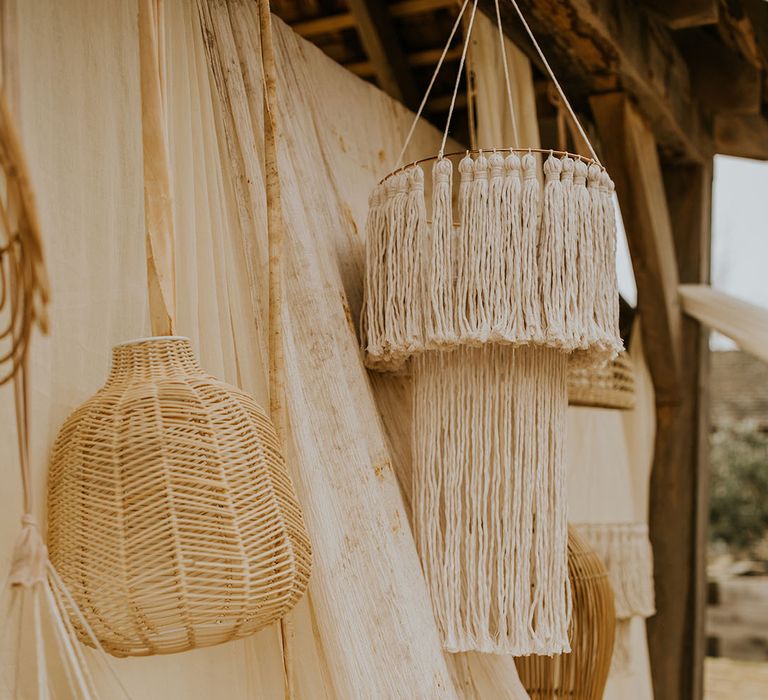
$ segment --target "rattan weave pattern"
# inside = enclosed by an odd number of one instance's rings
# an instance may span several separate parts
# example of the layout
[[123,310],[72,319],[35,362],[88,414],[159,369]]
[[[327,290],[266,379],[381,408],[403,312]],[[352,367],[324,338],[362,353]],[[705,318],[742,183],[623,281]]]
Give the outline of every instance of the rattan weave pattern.
[[569,405],[629,410],[635,406],[635,385],[633,365],[628,353],[622,351],[615,359],[600,367],[592,368],[569,368],[568,385]]
[[520,679],[532,700],[600,700],[603,696],[612,658],[616,621],[612,591],[607,572],[596,553],[573,527],[569,525],[568,542],[568,559],[569,579],[572,591],[573,608],[569,630],[571,653],[548,656],[528,656],[515,658]]
[[62,428],[54,446],[49,477],[49,555],[105,650],[117,656],[171,653],[215,644],[247,635],[278,619],[294,606],[307,587],[312,552],[273,425],[262,409],[247,394],[206,374],[197,363],[187,338],[157,337],[114,347],[111,373],[104,387],[71,415]]

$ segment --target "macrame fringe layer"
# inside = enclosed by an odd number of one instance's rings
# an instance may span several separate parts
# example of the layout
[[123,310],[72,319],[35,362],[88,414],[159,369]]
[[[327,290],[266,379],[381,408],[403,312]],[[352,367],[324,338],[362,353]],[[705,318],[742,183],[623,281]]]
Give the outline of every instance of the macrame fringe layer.
[[536,346],[517,348],[492,344],[477,348],[461,347],[450,351],[420,354],[414,359],[413,426],[415,535],[431,593],[434,611],[447,650],[520,655],[569,652],[568,627],[571,611],[571,594],[567,579],[567,525],[564,483],[563,438],[565,430],[567,356],[556,349]]
[[445,158],[434,161],[432,177],[432,226],[428,226],[422,167],[415,165],[389,176],[372,193],[367,224],[367,267],[362,325],[366,364],[376,370],[399,370],[410,356],[429,350],[492,342],[517,346],[532,344],[556,348],[571,354],[571,365],[595,366],[614,358],[621,348],[618,326],[618,290],[615,269],[615,221],[612,183],[606,172],[594,163],[549,155],[540,169],[535,155],[494,152],[489,155],[466,156],[459,162],[458,221],[454,224],[452,199],[453,163]]
[[655,612],[652,548],[648,536],[648,528],[645,523],[623,522],[615,523],[584,523],[576,525],[578,531],[598,554],[605,565],[613,588],[617,622],[616,639],[612,667],[613,672],[626,672],[630,664],[630,618],[637,616],[645,618],[652,616]]

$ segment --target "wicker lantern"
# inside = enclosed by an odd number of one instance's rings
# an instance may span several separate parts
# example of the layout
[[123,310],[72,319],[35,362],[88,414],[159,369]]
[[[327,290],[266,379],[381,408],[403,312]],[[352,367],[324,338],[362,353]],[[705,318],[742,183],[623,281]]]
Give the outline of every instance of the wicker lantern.
[[[612,359],[622,347],[618,329],[618,293],[615,269],[615,217],[611,179],[595,158],[512,147],[445,155],[447,125],[440,150],[433,162],[429,181],[418,163],[394,170],[376,187],[371,196],[366,231],[366,275],[361,326],[366,365],[378,371],[395,371],[409,364],[413,377],[414,531],[444,648],[451,652],[475,651],[517,655],[567,652],[570,593],[567,581],[567,530],[563,457],[568,367],[596,367]],[[475,0],[468,23],[467,43],[478,5]],[[454,31],[470,3],[464,2]]]
[[621,352],[613,361],[601,366],[586,369],[575,367],[570,370],[568,376],[568,398],[570,406],[578,406],[626,410],[634,408],[635,402],[635,385],[633,365],[628,352]]
[[[310,547],[273,425],[260,407],[245,393],[208,375],[198,365],[187,338],[157,337],[114,347],[112,369],[105,386],[67,419],[54,445],[49,478],[49,555],[103,648],[116,656],[170,653],[214,644],[247,635],[282,617],[306,590],[310,566]],[[79,629],[83,642],[89,638]]]
[[568,572],[573,598],[573,612],[569,629],[571,653],[551,656],[532,656],[516,659],[516,666],[522,683],[532,700],[601,700],[609,673],[613,648],[615,619],[613,595],[606,570],[598,556],[573,528],[569,528],[568,545]]

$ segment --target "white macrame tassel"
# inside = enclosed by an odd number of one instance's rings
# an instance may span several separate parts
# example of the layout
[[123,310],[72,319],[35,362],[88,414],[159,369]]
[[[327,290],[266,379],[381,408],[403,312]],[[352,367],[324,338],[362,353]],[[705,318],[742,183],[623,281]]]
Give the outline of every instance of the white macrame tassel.
[[469,205],[469,236],[471,248],[471,257],[468,261],[471,266],[469,289],[467,301],[468,310],[467,314],[471,329],[470,340],[484,343],[489,340],[491,328],[489,290],[490,258],[490,230],[488,217],[489,209],[488,197],[489,189],[488,169],[489,165],[488,159],[480,152],[474,163],[474,174]]
[[578,346],[586,349],[589,339],[589,331],[591,327],[591,314],[593,307],[594,285],[594,276],[591,207],[590,197],[586,186],[587,164],[580,159],[575,161],[572,195],[578,249],[577,260],[578,290],[578,331]]
[[604,251],[607,244],[605,232],[603,195],[600,186],[601,168],[593,162],[588,168],[587,189],[589,194],[590,206],[592,242],[592,269],[593,275],[590,281],[591,293],[590,300],[592,309],[588,310],[589,322],[588,340],[590,344],[596,343],[600,344],[602,336],[601,328],[608,328],[604,304],[606,296],[605,261]]
[[504,287],[503,302],[508,310],[504,318],[504,336],[507,341],[512,342],[519,340],[525,335],[521,252],[523,239],[521,214],[522,203],[521,161],[518,155],[512,151],[505,159],[502,196],[503,208],[505,212],[502,245],[500,254],[505,262],[506,280]]
[[429,347],[439,347],[456,341],[456,333],[454,316],[453,243],[452,186],[453,165],[449,159],[439,158],[433,165],[432,227],[430,240],[429,252],[426,259],[428,287],[425,293],[427,343]]
[[565,340],[569,348],[575,347],[579,341],[580,327],[578,321],[579,282],[577,262],[578,258],[578,238],[576,212],[576,200],[573,188],[574,162],[571,157],[565,156],[562,161],[561,185],[563,201],[564,254],[566,306],[563,331]]
[[386,238],[386,305],[384,310],[385,322],[385,339],[382,350],[391,359],[396,361],[402,356],[406,341],[404,300],[405,294],[405,285],[403,279],[403,272],[405,260],[405,219],[408,196],[408,176],[404,172],[387,179],[387,198],[384,211]]
[[468,154],[460,161],[459,166],[460,179],[458,201],[458,209],[460,226],[458,234],[457,257],[456,308],[456,326],[461,338],[460,342],[472,337],[474,329],[471,316],[471,289],[472,273],[474,264],[471,231],[471,200],[474,171],[474,162]]
[[365,279],[363,302],[361,313],[361,333],[364,343],[368,341],[365,349],[367,356],[379,356],[382,351],[382,340],[384,332],[384,323],[382,302],[386,297],[385,280],[385,255],[386,249],[383,213],[382,209],[385,193],[385,185],[377,185],[369,198],[369,209],[366,224],[366,259],[367,273]]
[[424,194],[424,174],[422,168],[417,165],[406,171],[408,190],[406,206],[401,277],[405,288],[403,298],[406,336],[405,341],[405,352],[409,355],[422,346],[423,336],[422,306],[423,306],[421,266],[421,251],[426,235],[426,208]]
[[607,315],[605,329],[618,336],[620,332],[619,327],[619,295],[616,262],[616,237],[617,233],[616,218],[616,212],[614,204],[614,184],[607,172],[604,171],[601,176],[601,183],[603,196],[605,243],[604,250],[604,288],[606,297],[604,301]]
[[544,163],[544,190],[538,256],[538,265],[540,281],[541,306],[543,314],[543,322],[546,342],[555,346],[563,346],[564,327],[567,302],[566,297],[566,289],[564,209],[561,181],[562,162],[551,154]]
[[536,158],[530,153],[526,153],[521,160],[523,176],[521,217],[522,221],[522,239],[519,254],[521,258],[521,285],[524,325],[525,323],[524,338],[531,341],[539,342],[543,340],[541,324],[541,316],[539,286],[539,277],[537,260],[539,217],[540,186],[536,173]]
[[566,408],[565,387],[567,356],[556,349],[486,345],[480,348],[462,347],[452,351],[420,354],[414,358],[414,389],[413,393],[414,515],[417,541],[437,620],[447,650],[525,655],[532,653],[561,653],[569,650],[567,635],[570,611],[570,592],[567,582],[567,534],[562,443]]
[[488,193],[487,231],[488,235],[488,266],[487,283],[488,317],[490,325],[490,333],[489,340],[496,342],[504,338],[504,324],[509,315],[509,296],[506,289],[507,278],[505,266],[506,261],[504,247],[505,232],[509,229],[508,215],[509,211],[508,206],[504,201],[504,157],[495,150],[488,159],[490,170]]

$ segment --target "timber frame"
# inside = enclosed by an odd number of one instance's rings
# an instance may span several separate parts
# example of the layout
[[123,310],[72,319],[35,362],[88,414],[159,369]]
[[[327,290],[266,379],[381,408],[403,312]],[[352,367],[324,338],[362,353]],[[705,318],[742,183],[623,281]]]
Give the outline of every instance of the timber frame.
[[[678,284],[709,282],[710,206],[714,153],[768,159],[768,4],[762,0],[517,0],[573,104],[594,137],[599,153],[616,183],[638,289],[638,312],[642,320],[645,350],[656,393],[657,427],[649,506],[650,530],[655,559],[657,614],[647,622],[655,698],[659,700],[702,698],[708,471],[707,332],[681,313]],[[460,5],[459,0],[271,0],[274,11],[297,31],[362,78],[370,80],[411,108],[424,91]],[[505,32],[533,61],[541,134],[554,137],[550,90],[536,55],[508,1],[500,1]],[[458,41],[448,51],[445,83],[439,78],[425,114],[441,126],[461,49]],[[469,119],[466,95],[459,95],[455,137],[461,140]],[[494,18],[494,0],[480,0],[480,9]]]

